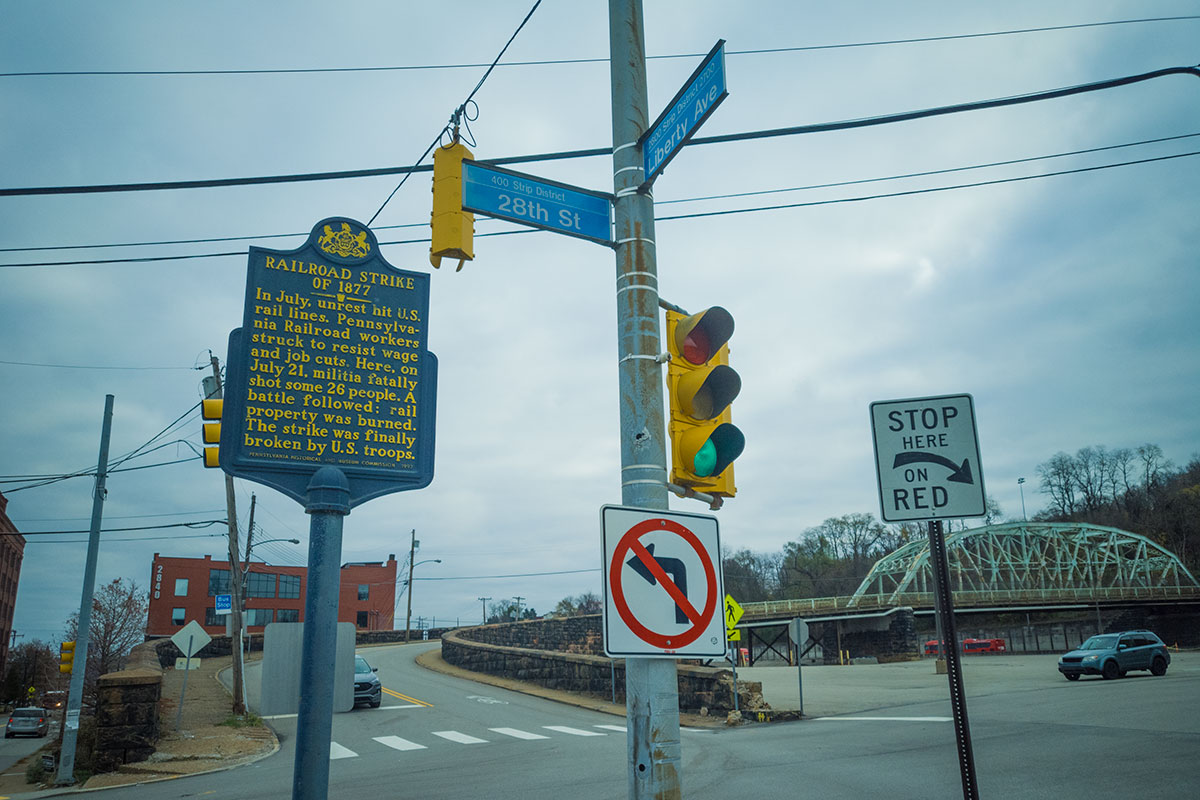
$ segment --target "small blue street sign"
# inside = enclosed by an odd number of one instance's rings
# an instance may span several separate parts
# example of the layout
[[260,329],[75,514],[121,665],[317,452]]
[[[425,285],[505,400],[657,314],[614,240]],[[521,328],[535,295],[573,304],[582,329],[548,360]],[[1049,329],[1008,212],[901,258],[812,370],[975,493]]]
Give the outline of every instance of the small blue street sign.
[[232,594],[219,594],[214,596],[215,604],[214,613],[218,615],[231,613],[232,607]]
[[652,181],[728,94],[725,78],[724,57],[724,40],[720,40],[667,106],[661,115],[648,129],[639,142],[642,146],[645,175],[644,184]]
[[471,160],[463,160],[463,209],[611,246],[611,212],[612,200],[610,195],[492,166],[485,166]]

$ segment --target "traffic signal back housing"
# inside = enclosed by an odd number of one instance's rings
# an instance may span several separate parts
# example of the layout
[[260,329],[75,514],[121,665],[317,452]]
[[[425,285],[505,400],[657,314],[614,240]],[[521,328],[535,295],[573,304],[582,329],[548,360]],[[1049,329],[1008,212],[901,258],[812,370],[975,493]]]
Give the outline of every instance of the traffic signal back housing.
[[464,261],[473,260],[473,214],[462,210],[463,190],[462,160],[473,156],[471,152],[458,141],[449,147],[437,147],[434,152],[433,183],[432,187],[433,199],[431,219],[432,232],[430,254],[430,261],[433,267],[439,268],[442,257],[459,258],[457,271],[461,269]]
[[73,664],[75,645],[75,641],[65,641],[60,644],[60,662],[59,667],[60,673],[71,673],[73,668]]
[[730,405],[740,391],[741,377],[730,367],[728,342],[734,327],[732,316],[723,308],[718,306],[690,315],[667,310],[667,341],[670,358],[668,370],[668,389],[670,409],[669,435],[672,453],[671,482],[716,496],[731,497],[736,494],[732,464],[744,449],[744,435],[731,421]]
[[204,448],[204,466],[210,468],[219,467],[219,447],[214,445],[219,445],[221,429],[221,419],[223,411],[223,399],[210,398],[202,400],[202,419],[216,421],[203,424],[203,440],[205,444],[214,446]]

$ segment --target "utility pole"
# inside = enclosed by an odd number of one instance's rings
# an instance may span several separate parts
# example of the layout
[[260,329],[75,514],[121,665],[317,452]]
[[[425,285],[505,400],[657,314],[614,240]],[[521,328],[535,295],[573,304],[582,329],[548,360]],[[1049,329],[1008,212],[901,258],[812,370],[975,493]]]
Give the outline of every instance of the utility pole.
[[[236,498],[232,475],[226,472],[225,479],[228,531],[228,549],[230,568],[231,611],[230,632],[240,638],[242,627],[241,563],[239,557],[237,519],[236,514]],[[239,641],[239,646],[231,648],[233,659],[232,679],[233,713],[237,715],[244,715],[246,711],[244,700],[243,679],[243,660]],[[213,372],[212,379],[212,390],[208,391],[208,380],[205,381],[207,398],[223,399],[223,389],[220,374],[220,365],[217,357],[213,354],[210,359]]]
[[410,555],[409,560],[408,591],[405,636],[405,643],[409,642],[410,638],[412,597],[413,583],[413,568],[415,561],[415,551],[419,545],[415,537],[415,528],[411,533]]
[[482,624],[487,624],[487,609],[486,605],[488,601],[492,599],[491,597],[479,597],[478,600],[483,604],[482,615]]
[[[611,107],[612,122],[619,393],[622,504],[635,508],[668,510],[668,501],[660,330],[653,197],[639,188],[646,180],[640,139],[649,126],[642,0],[609,0]],[[626,662],[628,768],[628,797],[632,800],[678,800],[681,796],[681,753],[676,662],[672,659],[628,658]]]
[[106,482],[114,396],[106,395],[90,529],[72,669],[66,706],[64,710],[62,740],[56,783],[61,786],[73,783],[76,745],[79,728],[83,686],[87,670],[89,634],[103,505],[106,497]]
[[[242,571],[242,604],[246,605],[248,590],[248,578],[254,528],[254,522],[256,503],[256,495],[252,493],[248,524],[245,552],[245,559]],[[245,614],[246,610],[243,606],[242,613],[242,626],[239,630],[239,637],[238,646],[240,650],[245,647],[245,643],[248,639],[248,626]],[[247,707],[247,702],[244,670],[245,664],[245,653],[244,649],[241,660],[242,666],[241,682],[242,692],[242,705]]]
[[516,602],[516,614],[515,621],[519,621],[521,618],[521,603],[525,598],[522,596],[514,596],[513,598]]

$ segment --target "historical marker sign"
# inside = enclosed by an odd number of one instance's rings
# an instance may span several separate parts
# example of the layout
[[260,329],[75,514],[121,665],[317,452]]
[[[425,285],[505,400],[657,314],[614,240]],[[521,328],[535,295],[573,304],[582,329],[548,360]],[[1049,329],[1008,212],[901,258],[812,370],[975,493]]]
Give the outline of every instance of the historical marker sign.
[[352,506],[385,493],[427,487],[433,476],[437,360],[426,348],[429,299],[429,275],[392,268],[380,255],[374,234],[360,223],[343,217],[319,221],[304,246],[291,252],[250,247],[243,327],[231,332],[220,455],[221,467],[228,473],[274,487],[303,504],[309,479],[322,466],[338,467],[349,480]]
[[968,394],[876,402],[869,405],[883,521],[891,522],[984,516],[986,512],[986,501],[972,396]]
[[592,241],[611,246],[611,195],[492,166],[486,166],[470,160],[463,160],[463,197],[462,206],[466,210]]
[[610,657],[657,656],[676,658],[720,657],[726,653],[725,619],[722,610],[723,587],[717,520],[711,516],[606,505],[601,508],[604,592],[604,650]]
[[724,40],[720,40],[684,84],[659,117],[646,131],[641,140],[645,175],[644,184],[654,179],[728,94],[725,79],[724,54]]

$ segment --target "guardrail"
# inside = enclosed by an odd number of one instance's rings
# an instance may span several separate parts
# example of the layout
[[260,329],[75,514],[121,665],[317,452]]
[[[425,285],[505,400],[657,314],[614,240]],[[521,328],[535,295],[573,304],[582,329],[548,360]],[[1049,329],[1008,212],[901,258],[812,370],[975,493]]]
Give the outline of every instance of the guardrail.
[[[974,607],[990,605],[1040,603],[1087,603],[1129,600],[1153,600],[1200,599],[1200,587],[1173,586],[1172,587],[1078,588],[971,591],[954,591],[953,598],[956,607]],[[934,604],[933,592],[913,592],[896,595],[887,594],[863,595],[856,599],[852,596],[792,599],[779,601],[749,602],[742,604],[747,619],[759,619],[783,616],[805,616],[842,611],[865,611],[902,606],[918,608],[932,608]]]

